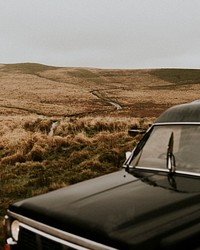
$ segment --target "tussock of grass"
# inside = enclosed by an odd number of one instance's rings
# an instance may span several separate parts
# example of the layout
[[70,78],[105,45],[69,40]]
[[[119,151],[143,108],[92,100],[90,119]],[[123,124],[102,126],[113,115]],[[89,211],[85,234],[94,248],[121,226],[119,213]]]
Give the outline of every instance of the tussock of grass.
[[39,118],[34,121],[34,122],[29,120],[24,123],[23,128],[27,131],[32,131],[30,132],[39,131],[47,134],[48,133],[50,132],[51,124],[52,124],[51,120],[43,119]]

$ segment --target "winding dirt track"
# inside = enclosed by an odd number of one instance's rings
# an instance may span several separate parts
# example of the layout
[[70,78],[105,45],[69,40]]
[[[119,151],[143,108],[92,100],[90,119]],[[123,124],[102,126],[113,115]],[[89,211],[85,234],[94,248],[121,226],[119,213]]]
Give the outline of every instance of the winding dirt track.
[[111,104],[113,106],[114,106],[115,109],[118,110],[122,109],[122,106],[118,103],[114,101],[108,97],[104,97],[101,93],[101,91],[111,90],[109,89],[103,89],[99,90],[93,90],[91,91],[92,95],[93,95],[106,103]]

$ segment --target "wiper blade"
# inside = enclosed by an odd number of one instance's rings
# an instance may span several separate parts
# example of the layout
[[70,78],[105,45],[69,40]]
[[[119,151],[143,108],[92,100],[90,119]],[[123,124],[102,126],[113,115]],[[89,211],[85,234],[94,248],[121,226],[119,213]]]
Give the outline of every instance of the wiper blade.
[[172,132],[170,137],[169,140],[167,152],[167,167],[166,165],[167,169],[171,172],[169,173],[174,173],[176,169],[176,164],[175,157],[173,153],[174,141],[174,133]]

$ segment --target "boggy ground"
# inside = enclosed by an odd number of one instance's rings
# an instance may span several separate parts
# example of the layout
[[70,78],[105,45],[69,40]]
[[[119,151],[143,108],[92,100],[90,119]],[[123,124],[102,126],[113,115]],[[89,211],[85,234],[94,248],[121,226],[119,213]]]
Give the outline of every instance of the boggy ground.
[[140,128],[147,129],[150,123],[164,110],[173,105],[192,101],[200,97],[200,70],[174,69],[130,70],[110,70],[82,68],[62,68],[29,63],[22,64],[0,65],[0,133],[1,137],[0,146],[0,187],[1,191],[0,202],[0,219],[2,219],[7,207],[12,202],[55,189],[117,170],[123,164],[125,152],[132,149],[138,141],[140,136],[130,137],[127,132],[131,128]]

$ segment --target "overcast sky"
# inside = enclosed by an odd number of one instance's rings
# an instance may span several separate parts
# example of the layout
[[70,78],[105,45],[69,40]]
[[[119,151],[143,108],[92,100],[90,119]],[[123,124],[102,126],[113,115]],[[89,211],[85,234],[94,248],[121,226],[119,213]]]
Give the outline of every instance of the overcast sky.
[[0,0],[0,63],[33,62],[59,66],[65,66],[107,68],[154,68],[169,67],[192,68],[200,68],[200,0]]

